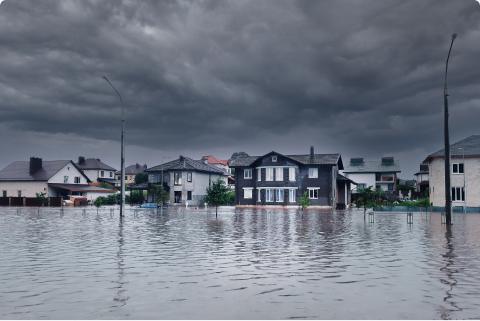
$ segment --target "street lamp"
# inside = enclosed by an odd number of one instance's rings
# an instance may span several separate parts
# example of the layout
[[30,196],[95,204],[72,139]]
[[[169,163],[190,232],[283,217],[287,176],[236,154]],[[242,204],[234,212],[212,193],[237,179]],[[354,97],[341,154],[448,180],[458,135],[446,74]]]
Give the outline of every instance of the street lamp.
[[107,82],[119,98],[121,105],[121,174],[120,185],[121,191],[120,214],[120,218],[124,217],[123,216],[123,212],[125,199],[125,173],[124,150],[124,138],[125,122],[124,105],[122,97],[118,91],[113,85],[105,74],[102,78]]
[[445,73],[444,84],[444,129],[445,169],[445,204],[446,224],[451,226],[452,222],[452,212],[451,195],[450,172],[450,151],[449,134],[448,111],[448,102],[447,81],[448,65],[453,43],[457,35],[453,34],[451,39],[451,43],[449,49],[446,61]]

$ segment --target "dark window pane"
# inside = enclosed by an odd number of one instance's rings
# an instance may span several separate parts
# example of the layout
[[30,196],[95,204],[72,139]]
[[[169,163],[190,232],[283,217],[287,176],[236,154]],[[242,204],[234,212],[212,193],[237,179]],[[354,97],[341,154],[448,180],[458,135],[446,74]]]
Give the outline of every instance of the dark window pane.
[[460,164],[459,165],[459,173],[464,173],[464,164],[462,163]]

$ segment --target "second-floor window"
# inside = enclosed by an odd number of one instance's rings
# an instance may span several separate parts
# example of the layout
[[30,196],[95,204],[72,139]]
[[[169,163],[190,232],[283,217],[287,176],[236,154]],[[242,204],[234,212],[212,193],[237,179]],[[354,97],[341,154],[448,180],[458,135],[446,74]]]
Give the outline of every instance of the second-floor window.
[[257,168],[257,181],[261,181],[261,170],[262,172],[261,168]]
[[4,190],[2,192],[2,197],[7,197],[7,192],[8,191]]
[[109,172],[110,177],[113,177],[113,172]]
[[283,181],[283,168],[277,168],[279,167],[275,168],[275,180],[278,181]]
[[308,171],[308,178],[318,178],[318,168],[309,168]]
[[268,168],[266,168],[266,181],[273,181],[273,175],[274,177],[273,171],[274,173],[274,168],[270,167]]
[[272,156],[272,162],[277,162],[277,156]]
[[100,174],[101,177],[104,177],[104,171],[101,171]]
[[80,182],[80,177],[76,176],[75,178],[74,176],[74,182],[75,184],[79,184]]
[[248,168],[244,169],[244,179],[252,179],[252,170],[251,168]]
[[452,173],[455,174],[463,174],[464,172],[464,164],[462,163],[453,163],[452,166]]
[[68,183],[69,177],[70,176],[64,176],[64,183]]
[[293,182],[294,181],[296,180],[295,175],[295,168],[291,167],[289,169],[289,181]]
[[22,192],[23,191],[19,190],[17,192],[18,197],[22,197]]
[[182,184],[181,177],[181,172],[174,172],[174,184],[176,185],[180,185]]
[[187,172],[187,182],[192,182],[192,172]]

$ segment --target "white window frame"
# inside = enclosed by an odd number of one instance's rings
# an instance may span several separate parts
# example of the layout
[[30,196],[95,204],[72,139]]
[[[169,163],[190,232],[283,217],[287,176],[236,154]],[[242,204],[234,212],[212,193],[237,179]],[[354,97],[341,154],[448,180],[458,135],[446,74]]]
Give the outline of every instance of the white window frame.
[[[464,163],[458,162],[460,163],[452,163],[452,174],[464,174],[465,170],[465,166]],[[462,165],[463,169],[462,173],[461,171],[460,173],[460,165]],[[454,171],[454,167],[456,166],[457,167],[457,171]]]
[[[319,192],[320,188],[318,187],[313,187],[311,188],[307,188],[309,193],[309,199],[318,199],[319,197]],[[315,192],[316,190],[316,194],[317,194],[315,198]]]
[[283,176],[284,168],[282,167],[276,167],[275,170],[275,181],[283,181]]
[[316,167],[309,167],[308,170],[308,178],[318,178],[318,168]]
[[272,158],[272,162],[277,162],[278,159],[276,155],[273,155]]
[[174,172],[174,185],[178,186],[182,185],[182,172]]
[[288,198],[289,196],[289,203],[296,203],[296,190],[294,189],[289,189]]
[[296,181],[296,172],[294,167],[290,167],[289,170],[289,181],[292,182]]
[[243,170],[244,174],[244,179],[252,179],[252,168],[246,168]]
[[274,177],[274,168],[272,167],[267,167],[266,170],[266,181],[273,181]]
[[284,200],[284,190],[282,189],[275,189],[275,202],[283,202]]
[[261,202],[261,189],[258,189],[257,192],[258,193],[257,198],[257,202]]
[[253,197],[253,188],[243,188],[243,198],[246,199],[252,199]]
[[274,202],[274,194],[273,189],[265,189],[266,192],[265,193],[266,197],[265,195],[266,202]]
[[261,181],[261,168],[257,168],[256,171],[257,169],[257,181]]
[[76,184],[80,184],[81,183],[81,179],[80,176],[75,176],[74,179],[74,183]]
[[193,178],[193,173],[191,172],[187,172],[187,182],[192,182]]

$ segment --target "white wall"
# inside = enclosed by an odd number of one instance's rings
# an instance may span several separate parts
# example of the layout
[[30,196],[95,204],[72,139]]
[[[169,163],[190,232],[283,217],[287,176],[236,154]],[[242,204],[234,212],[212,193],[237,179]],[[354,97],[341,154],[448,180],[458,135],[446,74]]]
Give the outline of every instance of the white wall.
[[168,182],[170,187],[170,202],[174,204],[174,191],[182,191],[182,203],[185,203],[187,200],[187,192],[192,190],[192,200],[188,203],[194,205],[199,205],[198,201],[206,195],[206,191],[210,181],[213,183],[214,182],[219,179],[224,181],[225,184],[227,184],[227,177],[222,175],[218,175],[192,171],[192,182],[187,182],[187,171],[183,171],[181,174],[182,180],[182,184],[178,186],[174,185],[174,176],[173,172],[170,172],[170,181]]
[[93,182],[96,182],[98,178],[98,170],[83,170],[84,174]]
[[30,182],[0,182],[0,197],[3,196],[3,191],[6,190],[7,192],[7,197],[18,197],[18,190],[22,191],[21,197],[36,197],[36,193],[46,193],[49,197],[48,193],[47,182],[43,181],[37,182],[28,181]]
[[[464,163],[465,181],[465,192],[466,206],[471,207],[480,207],[480,158],[466,158]],[[435,206],[445,206],[444,171],[444,159],[436,158],[429,163],[430,202]],[[464,174],[451,174],[451,187],[463,187]],[[463,158],[452,158],[451,163],[463,162]],[[463,206],[464,202],[452,202],[452,206]]]
[[[343,175],[350,179],[354,182],[358,184],[365,184],[365,188],[372,187],[374,190],[376,186],[375,173],[343,173]],[[351,189],[354,190],[358,187],[357,186],[353,184],[351,184]]]
[[[78,184],[86,184],[88,183],[86,179],[80,172],[77,168],[70,163],[69,163],[62,169],[53,176],[48,182],[49,183],[60,183],[75,184],[74,181],[74,177],[80,177],[80,183]],[[68,180],[66,183],[64,180],[64,176],[68,176]]]

